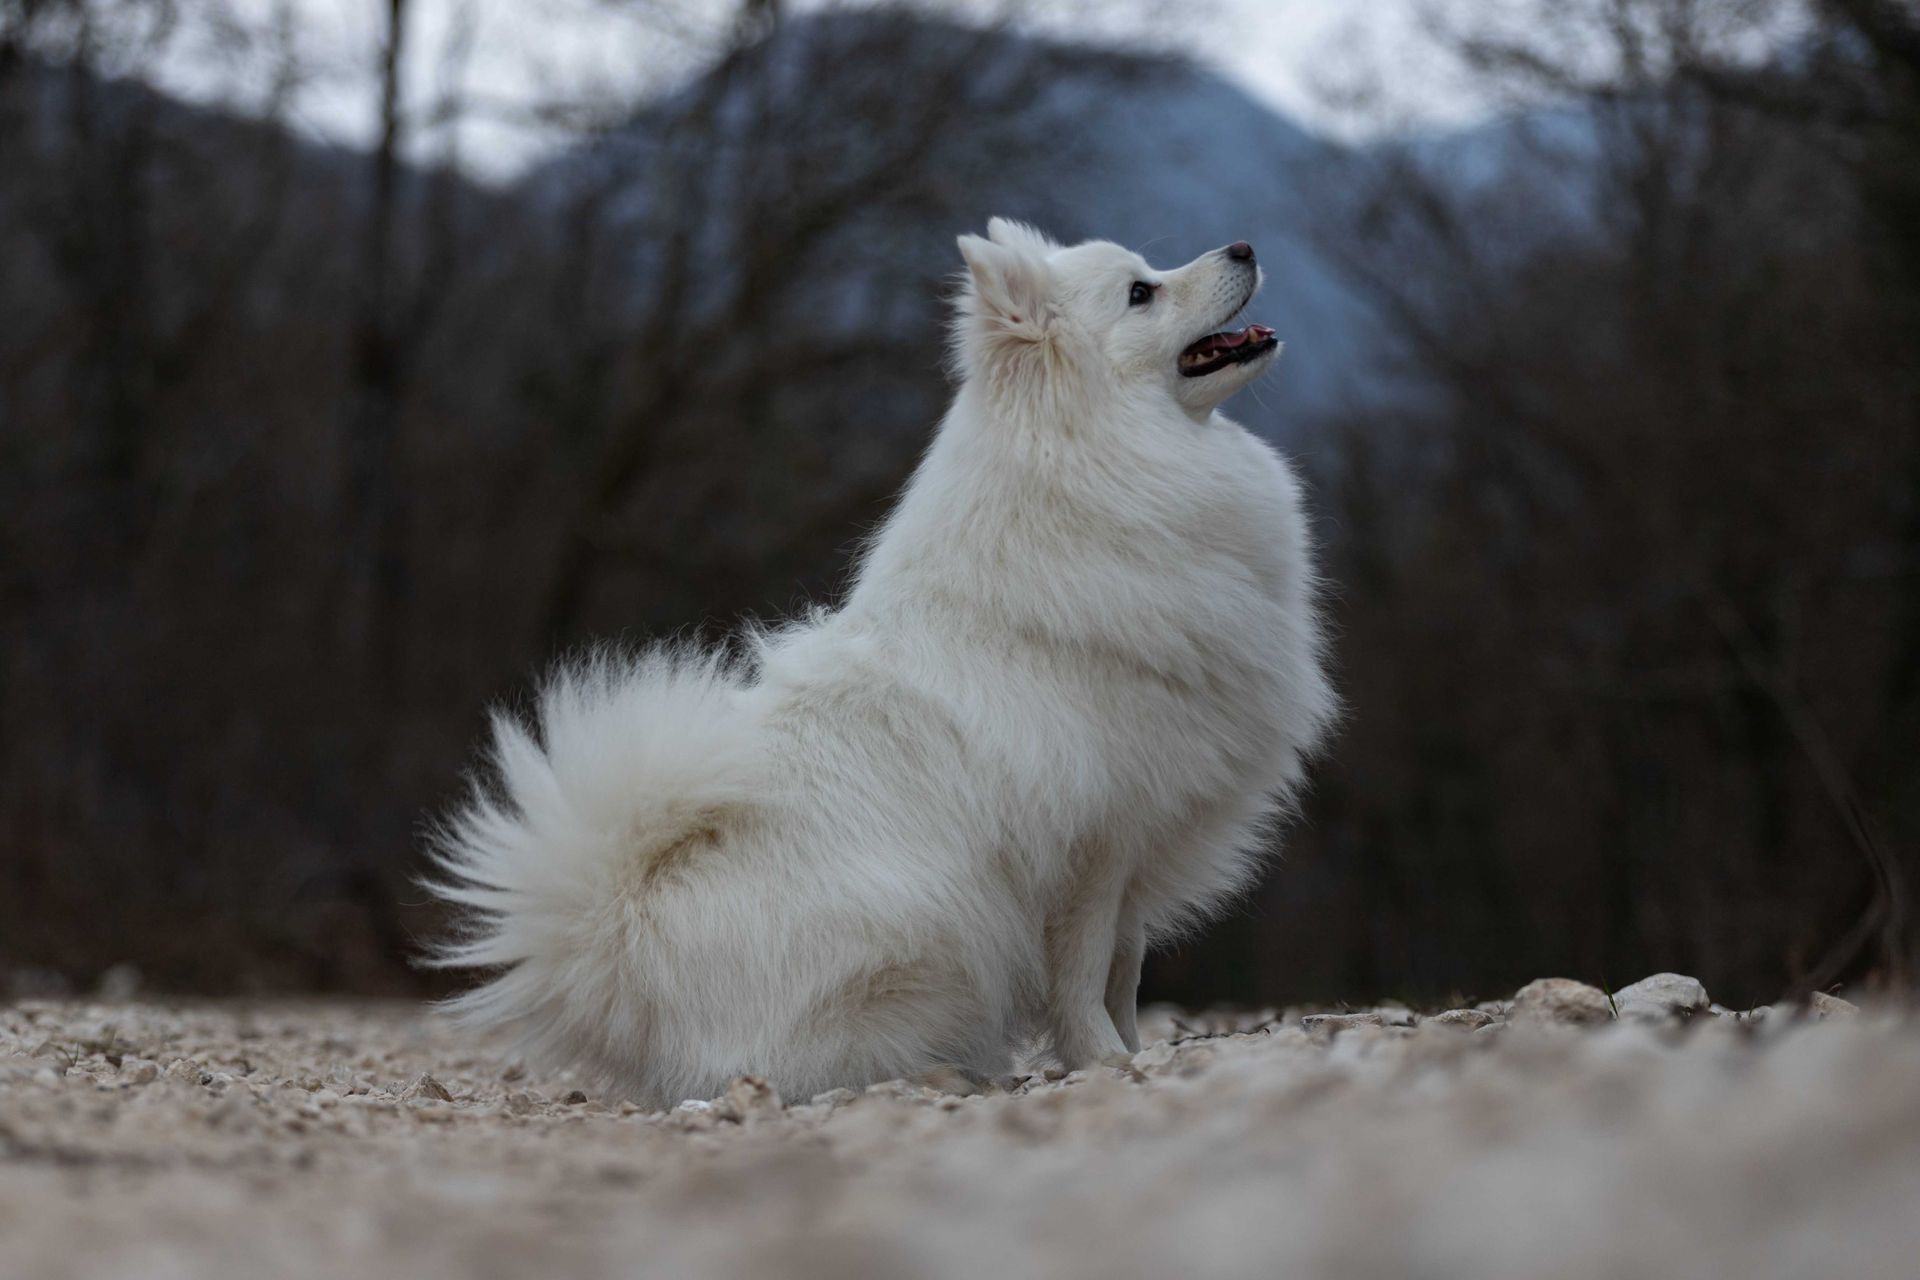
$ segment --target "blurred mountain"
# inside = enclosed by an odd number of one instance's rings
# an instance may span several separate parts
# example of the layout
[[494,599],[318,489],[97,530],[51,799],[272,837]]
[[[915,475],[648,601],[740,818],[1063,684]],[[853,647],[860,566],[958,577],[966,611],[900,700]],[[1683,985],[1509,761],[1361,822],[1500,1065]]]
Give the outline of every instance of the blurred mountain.
[[[839,12],[794,20],[606,138],[556,160],[527,180],[534,189],[550,193],[606,184],[614,172],[632,175],[619,197],[635,244],[661,245],[660,223],[685,214],[686,186],[658,186],[652,176],[683,146],[699,150],[703,206],[719,213],[691,244],[710,288],[725,288],[729,252],[755,230],[731,226],[724,212],[751,201],[776,121],[802,121],[810,142],[829,137],[879,145],[957,65],[966,71],[937,109],[949,118],[911,158],[922,186],[910,209],[841,209],[842,232],[827,238],[831,273],[797,269],[790,285],[808,300],[814,323],[881,329],[937,351],[941,314],[928,303],[958,262],[951,238],[999,214],[1032,222],[1061,241],[1112,238],[1167,266],[1237,238],[1254,242],[1269,281],[1250,315],[1278,328],[1289,347],[1281,367],[1234,410],[1249,426],[1279,436],[1351,395],[1377,353],[1366,310],[1316,245],[1317,214],[1348,156],[1212,73],[1173,58],[1072,46],[897,12]],[[672,268],[635,250],[640,287]],[[878,71],[878,94],[863,91],[850,67]]]

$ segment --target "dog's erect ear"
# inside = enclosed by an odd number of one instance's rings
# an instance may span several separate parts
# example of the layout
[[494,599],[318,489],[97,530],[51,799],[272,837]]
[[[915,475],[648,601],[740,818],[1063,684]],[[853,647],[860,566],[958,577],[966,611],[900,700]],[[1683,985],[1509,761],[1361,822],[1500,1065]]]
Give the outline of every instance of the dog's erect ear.
[[988,223],[988,238],[995,243],[1012,248],[1021,249],[1043,256],[1061,247],[1031,225],[1000,217],[992,217]]
[[990,238],[962,234],[957,242],[968,271],[957,303],[952,333],[951,358],[953,371],[963,379],[988,366],[1051,350],[1055,328],[1053,272],[1045,257],[1044,238],[997,218],[989,227]]
[[1025,246],[1012,246],[969,234],[958,237],[959,248],[969,270],[971,287],[967,296],[973,316],[1005,337],[1038,340],[1050,318],[1051,271],[1043,257]]

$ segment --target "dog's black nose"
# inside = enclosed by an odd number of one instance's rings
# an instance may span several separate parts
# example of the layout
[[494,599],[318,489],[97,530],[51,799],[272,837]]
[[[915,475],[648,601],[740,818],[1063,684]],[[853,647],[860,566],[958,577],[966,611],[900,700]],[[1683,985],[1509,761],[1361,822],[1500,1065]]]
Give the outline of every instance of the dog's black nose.
[[1255,256],[1253,247],[1247,241],[1237,241],[1227,247],[1225,251],[1230,258],[1237,261],[1251,262]]

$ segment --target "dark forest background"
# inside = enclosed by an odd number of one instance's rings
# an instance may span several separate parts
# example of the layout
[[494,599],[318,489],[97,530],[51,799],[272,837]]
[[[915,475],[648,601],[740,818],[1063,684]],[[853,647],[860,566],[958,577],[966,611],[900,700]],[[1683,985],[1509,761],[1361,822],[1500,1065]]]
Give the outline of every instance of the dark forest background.
[[195,6],[120,0],[0,0],[0,983],[86,986],[120,962],[164,990],[425,992],[407,957],[438,922],[413,885],[422,819],[457,796],[489,703],[522,701],[540,667],[575,644],[728,628],[833,595],[857,539],[885,511],[943,405],[939,331],[953,236],[997,212],[1141,245],[1163,262],[1246,235],[1275,275],[1257,313],[1290,341],[1288,358],[1238,413],[1295,453],[1312,482],[1349,717],[1283,857],[1246,908],[1149,970],[1149,994],[1196,1002],[1495,994],[1549,972],[1615,986],[1661,968],[1695,973],[1727,1004],[1844,982],[1899,984],[1913,973],[1920,795],[1920,10],[1903,0],[1578,0],[1519,9],[1434,5],[1427,55],[1513,104],[1492,122],[1344,146],[1309,134],[1196,67],[1160,54],[1089,48],[892,7],[798,14],[749,0],[672,88],[544,105],[534,123],[569,140],[511,183],[471,177],[454,126],[486,96],[404,74],[418,23],[405,0],[377,4],[373,147],[322,144],[291,117],[305,67],[294,27],[210,24],[263,87],[248,109],[194,106],[151,89],[144,74],[193,24]]

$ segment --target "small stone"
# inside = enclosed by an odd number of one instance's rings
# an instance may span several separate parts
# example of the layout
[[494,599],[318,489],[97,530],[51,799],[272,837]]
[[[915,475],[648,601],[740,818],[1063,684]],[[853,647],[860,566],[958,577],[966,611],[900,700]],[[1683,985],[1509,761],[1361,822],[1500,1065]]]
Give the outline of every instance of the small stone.
[[130,1084],[145,1084],[153,1081],[159,1077],[160,1069],[158,1063],[151,1060],[130,1056],[122,1059],[119,1070],[120,1079]]
[[1659,973],[1643,979],[1615,992],[1613,998],[1619,1017],[1658,1023],[1688,1020],[1708,1010],[1710,1002],[1706,989],[1697,979],[1675,973]]
[[1188,1047],[1180,1052],[1176,1060],[1176,1070],[1178,1075],[1189,1078],[1198,1075],[1211,1065],[1217,1056],[1215,1050],[1204,1045]]
[[836,1108],[851,1102],[859,1096],[855,1091],[844,1087],[840,1087],[812,1096],[811,1104]]
[[1365,1026],[1383,1026],[1382,1015],[1374,1012],[1305,1015],[1301,1020],[1301,1027],[1309,1033],[1326,1032],[1329,1036],[1343,1031]]
[[1479,1009],[1462,1009],[1449,1010],[1425,1019],[1422,1025],[1431,1025],[1468,1031],[1475,1030],[1493,1024],[1496,1020],[1493,1015]]
[[940,1095],[908,1080],[893,1079],[877,1082],[868,1086],[864,1089],[865,1096],[922,1101],[929,1100]]
[[443,1085],[428,1073],[423,1073],[400,1094],[403,1101],[427,1100],[445,1102],[452,1102],[452,1095]]
[[1132,1066],[1139,1071],[1158,1074],[1172,1067],[1177,1055],[1175,1047],[1167,1041],[1161,1041],[1138,1052],[1131,1059]]
[[784,1106],[779,1094],[765,1079],[752,1075],[741,1075],[733,1080],[715,1106],[716,1113],[723,1118],[742,1120],[778,1113]]
[[561,1101],[566,1105],[582,1105],[588,1101],[588,1096],[583,1090],[575,1089],[568,1092]]
[[1860,1011],[1858,1006],[1844,999],[1825,992],[1814,992],[1809,998],[1807,1006],[1809,1014],[1817,1019],[1824,1019],[1857,1015]]
[[168,1078],[196,1085],[210,1082],[211,1076],[197,1062],[188,1058],[180,1058],[175,1060],[166,1068],[165,1073]]
[[1545,978],[1529,983],[1515,994],[1511,1015],[1513,1022],[1537,1025],[1580,1025],[1606,1023],[1613,1019],[1613,1011],[1605,992],[1587,984],[1564,978]]
[[1064,1069],[1050,1066],[1042,1069],[1041,1075],[1044,1080],[1050,1082],[1058,1082],[1066,1079],[1067,1073]]

